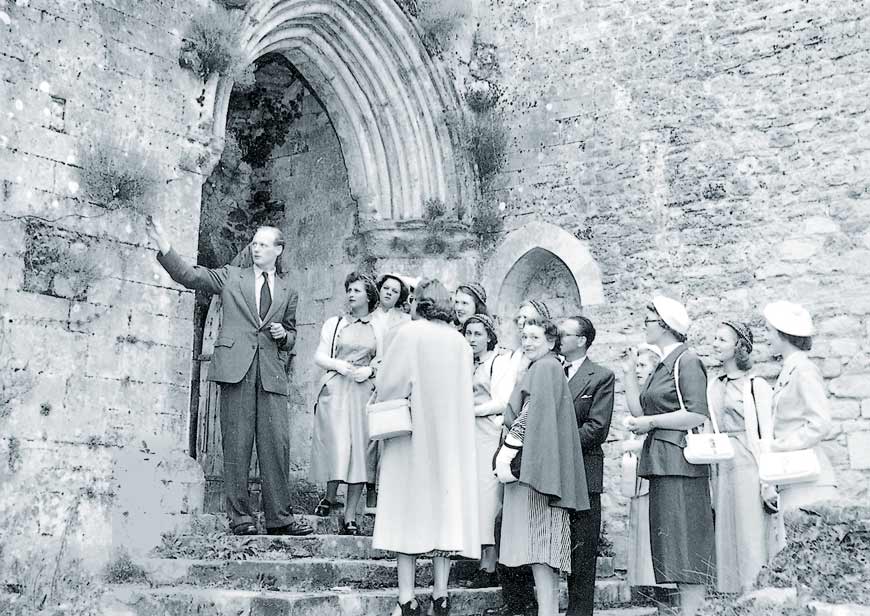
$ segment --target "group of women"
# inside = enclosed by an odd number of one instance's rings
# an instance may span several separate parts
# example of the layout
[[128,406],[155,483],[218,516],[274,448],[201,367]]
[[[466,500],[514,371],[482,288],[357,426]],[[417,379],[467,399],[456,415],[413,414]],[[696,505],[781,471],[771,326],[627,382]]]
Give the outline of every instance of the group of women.
[[[420,614],[421,608],[414,595],[416,560],[421,554],[432,558],[434,574],[431,614],[449,614],[448,578],[452,556],[480,559],[481,575],[495,585],[496,561],[510,567],[532,565],[539,616],[557,615],[559,573],[571,570],[570,513],[590,508],[577,423],[561,360],[559,332],[543,302],[531,299],[520,306],[514,321],[521,343],[513,351],[500,348],[494,320],[487,312],[485,290],[477,283],[461,284],[452,294],[438,280],[423,280],[412,289],[404,277],[388,274],[377,280],[352,272],[345,281],[348,311],[325,321],[314,362],[325,370],[315,408],[311,478],[326,485],[326,493],[314,512],[325,516],[337,507],[338,484],[347,483],[343,533],[358,535],[357,511],[364,487],[370,512],[377,505],[373,547],[397,552],[399,597],[393,616]],[[805,352],[811,347],[812,321],[804,309],[783,301],[765,308],[773,353],[783,356],[784,368],[774,390],[751,372],[752,331],[737,321],[724,321],[716,331],[714,349],[723,367],[723,376],[708,380],[703,362],[684,344],[690,321],[684,307],[674,300],[656,296],[646,309],[646,344],[623,364],[626,397],[631,414],[626,426],[643,440],[637,474],[643,481],[630,506],[634,538],[629,560],[634,583],[677,584],[682,613],[692,616],[703,601],[705,585],[717,576],[720,591],[733,592],[748,588],[763,564],[783,543],[783,530],[776,512],[833,495],[833,470],[818,444],[827,433],[830,417],[821,376]],[[758,480],[758,460],[762,451],[786,451],[813,447],[823,469],[817,481],[777,489]],[[714,466],[690,464],[682,455],[687,432],[702,426],[712,413],[735,447],[734,459]],[[366,406],[398,402],[410,408],[410,433],[375,441],[369,439]]]
[[[821,374],[806,353],[812,347],[813,323],[808,311],[791,302],[773,302],[764,308],[771,354],[783,358],[783,368],[774,388],[752,372],[753,333],[747,324],[729,319],[717,324],[712,348],[722,367],[722,375],[710,379],[702,362],[685,344],[690,322],[684,306],[673,300],[658,296],[646,308],[646,342],[622,364],[626,397],[631,415],[626,424],[636,435],[645,435],[637,468],[638,483],[630,505],[629,579],[634,585],[677,585],[682,615],[693,616],[704,601],[705,587],[715,579],[719,592],[736,593],[750,589],[763,565],[784,546],[785,536],[781,512],[816,501],[836,497],[833,469],[820,444],[830,430],[830,411]],[[822,470],[815,479],[777,487],[760,481],[759,467],[763,452],[793,452],[811,449]],[[708,465],[690,464],[683,455],[687,433],[708,421],[729,438],[734,454],[730,460]],[[628,441],[626,449],[637,449],[637,441]]]

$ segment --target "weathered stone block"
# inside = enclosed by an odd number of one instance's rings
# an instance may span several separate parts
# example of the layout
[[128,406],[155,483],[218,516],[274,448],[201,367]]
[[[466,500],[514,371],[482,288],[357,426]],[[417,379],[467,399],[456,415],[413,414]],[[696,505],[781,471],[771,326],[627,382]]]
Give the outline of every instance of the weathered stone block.
[[860,413],[860,406],[858,401],[854,400],[843,400],[833,399],[831,403],[832,418],[837,419],[853,419],[859,417]]
[[847,435],[848,448],[850,467],[855,470],[859,470],[870,469],[870,431],[866,432],[858,432]]
[[870,397],[870,374],[851,374],[841,376],[831,381],[829,386],[831,393],[839,397],[848,398],[865,398]]

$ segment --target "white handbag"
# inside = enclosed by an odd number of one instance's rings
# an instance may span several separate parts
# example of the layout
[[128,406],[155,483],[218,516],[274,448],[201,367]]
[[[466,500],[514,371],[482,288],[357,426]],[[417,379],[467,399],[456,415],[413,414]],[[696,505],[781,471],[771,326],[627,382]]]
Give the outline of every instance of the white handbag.
[[[692,464],[713,464],[734,459],[734,450],[728,435],[719,432],[715,414],[711,412],[710,417],[714,433],[699,433],[688,431],[686,438],[686,446],[683,451],[685,460]],[[681,410],[686,410],[679,384],[679,368],[680,356],[674,364],[674,375],[677,393]]]
[[799,450],[780,452],[761,452],[759,466],[759,478],[762,482],[780,485],[784,485],[814,481],[821,475],[821,469],[818,458],[812,448]]
[[368,403],[366,407],[369,435],[370,440],[385,440],[399,436],[411,434],[412,430],[410,403],[408,399],[394,399],[377,403]]
[[641,449],[643,445],[643,439],[628,438],[622,442],[623,453],[621,463],[622,471],[620,487],[621,494],[627,498],[633,498],[637,496],[638,488],[637,465],[638,467],[638,453]]

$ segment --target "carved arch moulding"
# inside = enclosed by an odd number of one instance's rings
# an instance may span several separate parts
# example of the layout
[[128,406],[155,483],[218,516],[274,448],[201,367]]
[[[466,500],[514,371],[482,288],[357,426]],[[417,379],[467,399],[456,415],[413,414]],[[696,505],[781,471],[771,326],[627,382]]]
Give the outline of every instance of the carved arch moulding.
[[[460,101],[445,73],[428,55],[413,24],[393,0],[252,0],[244,4],[240,41],[246,63],[250,64],[268,53],[281,53],[299,70],[324,104],[339,140],[347,169],[352,198],[357,201],[361,229],[392,227],[399,221],[422,219],[424,201],[434,198],[457,207],[466,207],[473,199],[475,190],[472,172],[448,118],[461,111]],[[213,110],[211,143],[219,149],[224,140],[226,119],[233,79],[216,75],[206,85],[206,97],[213,101]]]
[[544,269],[552,268],[556,275],[564,277],[570,294],[569,303],[585,306],[600,304],[605,302],[600,270],[586,243],[558,226],[543,222],[531,222],[513,231],[500,243],[484,265],[482,281],[488,293],[490,310],[504,318],[509,317],[526,297],[530,285]]

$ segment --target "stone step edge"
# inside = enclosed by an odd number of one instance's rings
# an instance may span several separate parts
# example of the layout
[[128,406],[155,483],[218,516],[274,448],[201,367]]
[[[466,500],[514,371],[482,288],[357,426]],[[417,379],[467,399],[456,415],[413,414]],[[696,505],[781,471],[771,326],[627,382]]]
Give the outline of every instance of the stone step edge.
[[[230,599],[265,599],[290,602],[298,600],[323,598],[327,599],[336,596],[362,597],[372,599],[387,598],[392,599],[398,596],[398,588],[364,589],[357,589],[342,587],[326,590],[298,591],[287,591],[228,589],[212,587],[204,588],[186,584],[153,587],[145,584],[117,584],[109,586],[108,596],[113,596],[135,593],[157,597],[173,597],[181,594],[210,601],[224,597]],[[627,616],[640,616],[657,613],[656,608],[648,606],[629,606],[627,601],[620,604],[610,604],[604,608],[596,604],[595,614],[603,614],[611,613]],[[501,592],[501,587],[472,589],[450,587],[449,594],[460,599],[491,595],[494,600],[499,599]],[[567,600],[567,585],[563,580],[560,585],[560,605],[563,610]],[[431,592],[431,587],[416,587],[415,596],[426,600]]]

